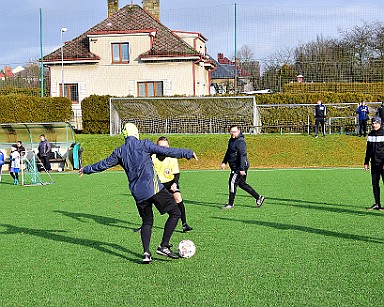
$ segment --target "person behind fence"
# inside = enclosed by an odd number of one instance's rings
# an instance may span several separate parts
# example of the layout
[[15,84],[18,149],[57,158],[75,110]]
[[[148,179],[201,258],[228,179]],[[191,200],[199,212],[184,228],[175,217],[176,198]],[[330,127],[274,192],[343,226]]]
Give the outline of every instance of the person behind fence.
[[149,140],[140,140],[137,127],[132,123],[126,123],[122,131],[125,141],[123,145],[115,149],[110,156],[105,159],[88,166],[82,167],[79,171],[79,175],[101,172],[114,166],[119,165],[124,169],[127,176],[131,193],[135,200],[137,209],[142,220],[141,231],[140,230],[143,249],[143,263],[151,263],[152,259],[150,251],[150,243],[154,219],[153,214],[153,204],[161,214],[168,213],[168,218],[164,226],[162,240],[156,251],[157,254],[176,259],[180,257],[171,250],[170,240],[180,218],[181,214],[172,195],[161,183],[154,169],[154,166],[151,158],[152,154],[158,154],[176,158],[197,159],[196,154],[190,149],[170,148],[156,145]]
[[359,136],[361,137],[362,135],[366,136],[367,132],[367,122],[369,118],[369,109],[365,101],[362,101],[358,107],[356,111],[357,115],[358,113],[359,129]]
[[20,169],[21,156],[20,155],[16,147],[12,146],[11,148],[10,161],[10,174],[14,181],[14,185],[18,185],[18,176]]
[[5,157],[4,153],[0,150],[0,183],[2,179],[2,168],[5,162]]
[[372,118],[372,129],[368,135],[367,141],[365,158],[364,163],[364,168],[367,172],[369,169],[369,162],[371,166],[371,175],[373,192],[375,203],[367,210],[384,210],[381,206],[380,191],[380,177],[384,182],[384,131],[382,127],[382,122],[380,117],[376,116]]
[[318,136],[318,128],[319,124],[321,125],[322,133],[324,138],[326,135],[325,127],[326,115],[327,111],[326,106],[321,102],[323,101],[319,100],[318,99],[317,104],[314,109],[315,125],[315,138],[319,137]]
[[40,137],[40,142],[38,148],[38,156],[42,163],[46,171],[50,171],[51,169],[51,165],[49,161],[49,155],[51,151],[51,145],[49,141],[46,138],[44,134],[41,134]]
[[376,115],[380,117],[383,124],[384,122],[384,100],[381,104],[381,105],[377,110],[377,111]]

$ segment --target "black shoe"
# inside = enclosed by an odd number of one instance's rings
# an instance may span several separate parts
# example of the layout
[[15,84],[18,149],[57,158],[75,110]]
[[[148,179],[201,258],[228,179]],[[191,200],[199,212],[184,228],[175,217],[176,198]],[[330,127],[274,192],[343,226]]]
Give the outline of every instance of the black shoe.
[[223,206],[222,209],[233,209],[234,207],[234,205],[226,204],[228,205]]
[[179,255],[178,255],[171,250],[170,247],[172,247],[172,245],[167,245],[169,246],[163,246],[165,247],[160,246],[157,248],[156,253],[160,255],[166,256],[174,259],[178,259],[179,257]]
[[368,210],[381,210],[382,209],[380,205],[375,204],[370,207],[366,209]]
[[193,228],[187,224],[186,223],[182,225],[182,228],[183,232],[187,232],[193,230]]
[[146,252],[143,254],[143,264],[148,264],[152,262],[152,258],[150,253]]
[[261,207],[265,199],[265,197],[261,195],[260,195],[258,199],[256,201],[256,206],[257,208]]
[[134,232],[141,233],[141,227],[138,228],[133,230]]

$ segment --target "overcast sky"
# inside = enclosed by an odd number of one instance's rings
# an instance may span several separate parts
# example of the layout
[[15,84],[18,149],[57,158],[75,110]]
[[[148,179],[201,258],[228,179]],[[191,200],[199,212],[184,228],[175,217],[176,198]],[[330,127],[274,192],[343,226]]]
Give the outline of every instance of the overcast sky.
[[[318,34],[326,38],[337,38],[342,30],[347,30],[354,26],[374,22],[384,22],[384,0],[333,0],[310,1],[306,0],[286,1],[268,0],[187,0],[160,0],[160,19],[163,24],[173,30],[179,30],[199,32],[207,39],[208,53],[216,59],[219,52],[232,59],[235,51],[234,3],[236,3],[236,49],[246,44],[253,50],[255,59],[262,61],[278,50],[295,47],[302,43],[314,40]],[[65,26],[69,31],[63,34],[64,41],[73,39],[107,17],[107,0],[3,0],[0,7],[1,29],[0,70],[5,65],[14,67],[25,64],[30,60],[34,61],[40,57],[40,7],[42,12],[42,46],[43,54],[47,54],[60,47],[60,29]],[[142,1],[119,0],[119,8],[131,3],[141,5]]]

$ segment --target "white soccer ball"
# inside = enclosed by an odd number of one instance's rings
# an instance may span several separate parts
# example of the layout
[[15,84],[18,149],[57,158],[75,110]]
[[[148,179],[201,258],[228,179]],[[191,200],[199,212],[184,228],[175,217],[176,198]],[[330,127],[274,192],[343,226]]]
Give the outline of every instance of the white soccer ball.
[[64,170],[60,167],[58,167],[58,172],[62,172]]
[[190,240],[182,240],[178,245],[178,252],[181,258],[189,258],[193,256],[194,255],[196,251],[196,247],[194,243]]

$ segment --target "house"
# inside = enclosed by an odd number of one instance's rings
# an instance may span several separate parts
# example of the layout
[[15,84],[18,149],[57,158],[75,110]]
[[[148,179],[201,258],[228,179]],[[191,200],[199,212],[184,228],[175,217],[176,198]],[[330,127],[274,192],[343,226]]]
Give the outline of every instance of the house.
[[145,97],[183,95],[188,96],[198,96],[209,95],[210,83],[210,71],[216,66],[205,54],[205,47],[206,39],[201,34],[192,32],[172,31],[162,24],[153,12],[153,8],[145,8],[146,3],[152,4],[160,1],[144,1],[144,8],[137,5],[127,5],[79,36],[65,43],[62,47],[47,55],[43,58],[44,64],[50,67],[50,82],[51,96],[63,96],[62,90],[64,87],[64,95],[72,100],[73,104],[74,117],[78,119],[77,128],[81,130],[81,100],[93,94],[100,95]]
[[[215,70],[211,74],[211,81],[215,86],[217,92],[221,94],[230,93],[234,93],[235,79],[235,62],[232,61],[225,57],[223,53],[218,53],[218,57],[217,61],[214,60],[216,66]],[[237,91],[240,92],[250,87],[250,80],[251,74],[246,70],[240,67],[239,63],[236,68],[237,87]]]
[[4,68],[2,72],[0,72],[0,80],[5,81],[6,79],[13,78],[14,74],[13,75],[12,68],[10,67],[4,66]]

